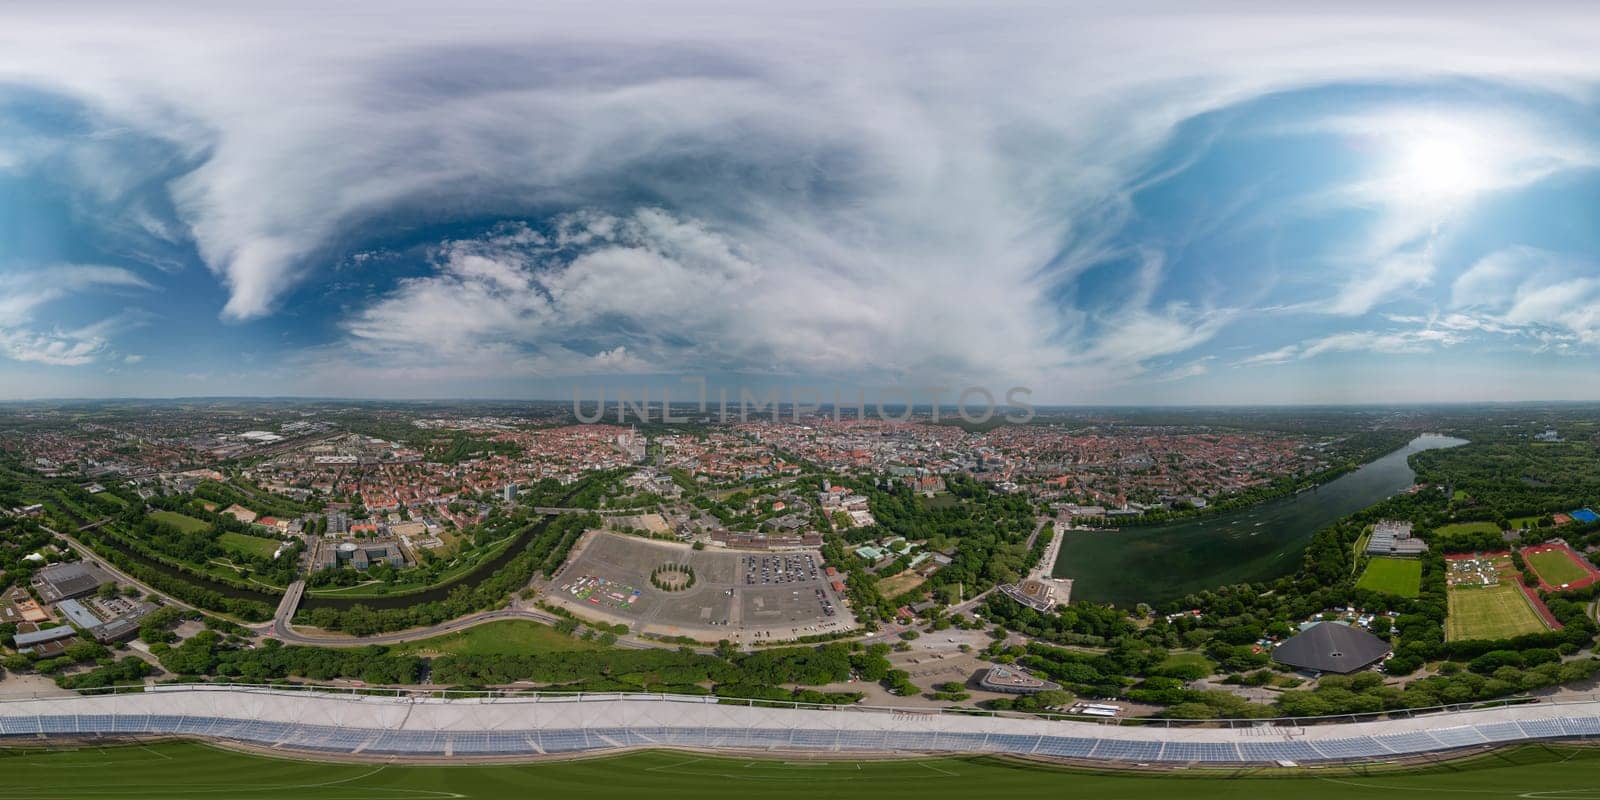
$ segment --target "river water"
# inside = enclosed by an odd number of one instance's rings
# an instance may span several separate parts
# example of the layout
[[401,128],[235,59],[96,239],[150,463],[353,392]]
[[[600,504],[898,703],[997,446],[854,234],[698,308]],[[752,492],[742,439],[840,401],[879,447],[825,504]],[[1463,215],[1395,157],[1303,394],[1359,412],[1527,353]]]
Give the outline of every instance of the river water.
[[1204,589],[1245,582],[1271,580],[1295,571],[1311,535],[1329,524],[1408,488],[1416,477],[1406,461],[1413,452],[1466,445],[1465,439],[1425,434],[1401,448],[1317,488],[1241,510],[1158,525],[1129,528],[1116,532],[1067,532],[1052,574],[1074,579],[1071,599],[1113,603],[1124,608],[1139,602],[1158,603]]

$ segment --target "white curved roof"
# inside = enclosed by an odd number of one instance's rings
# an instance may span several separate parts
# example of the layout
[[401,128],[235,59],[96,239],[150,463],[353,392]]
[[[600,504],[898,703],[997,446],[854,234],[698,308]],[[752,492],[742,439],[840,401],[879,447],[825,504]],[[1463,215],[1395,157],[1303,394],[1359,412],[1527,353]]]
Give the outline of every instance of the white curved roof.
[[1288,761],[1374,760],[1504,742],[1600,737],[1600,701],[1533,704],[1387,720],[1292,727],[1206,727],[1122,726],[1082,722],[911,711],[761,707],[720,703],[711,698],[653,695],[561,696],[449,699],[351,695],[213,686],[184,686],[134,693],[0,702],[0,735],[110,735],[136,733],[196,735],[286,748],[359,753],[406,753],[431,756],[522,755],[660,745],[705,749],[842,751],[995,752],[1121,762],[1226,763]]

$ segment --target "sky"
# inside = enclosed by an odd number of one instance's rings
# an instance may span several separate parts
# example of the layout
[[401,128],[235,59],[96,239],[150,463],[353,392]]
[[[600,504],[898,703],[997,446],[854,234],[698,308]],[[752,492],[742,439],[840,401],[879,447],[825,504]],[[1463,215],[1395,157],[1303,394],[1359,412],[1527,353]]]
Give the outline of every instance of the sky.
[[1589,4],[982,3],[373,3],[156,3],[7,6],[0,30],[0,399],[209,396],[560,399],[609,387],[683,394],[686,375],[723,387],[1026,388],[1033,404],[1327,404],[1600,399],[1600,8]]

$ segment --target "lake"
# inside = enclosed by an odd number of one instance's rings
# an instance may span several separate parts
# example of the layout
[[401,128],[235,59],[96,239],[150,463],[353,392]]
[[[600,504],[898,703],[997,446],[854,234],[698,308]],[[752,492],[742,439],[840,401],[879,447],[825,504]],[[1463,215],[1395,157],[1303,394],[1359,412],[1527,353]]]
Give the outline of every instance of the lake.
[[1415,477],[1406,460],[1415,452],[1464,445],[1467,440],[1427,434],[1382,457],[1317,488],[1249,508],[1153,526],[1128,528],[1117,532],[1067,532],[1052,574],[1074,579],[1071,599],[1111,603],[1125,607],[1142,601],[1155,604],[1208,588],[1274,579],[1295,571],[1309,538],[1321,528],[1410,487]]

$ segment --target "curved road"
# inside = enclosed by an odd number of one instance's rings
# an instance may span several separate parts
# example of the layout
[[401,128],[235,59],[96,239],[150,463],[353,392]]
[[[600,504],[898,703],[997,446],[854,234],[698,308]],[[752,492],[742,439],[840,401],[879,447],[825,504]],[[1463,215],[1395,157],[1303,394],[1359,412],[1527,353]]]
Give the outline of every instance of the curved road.
[[[286,619],[280,618],[253,627],[257,632],[267,633],[287,643],[328,647],[355,647],[398,644],[426,639],[496,621],[519,619],[554,625],[564,618],[544,611],[514,607],[476,613],[427,627],[360,637],[332,635],[312,636],[296,632]],[[616,646],[634,649],[677,649],[678,645],[662,642],[648,642],[630,638],[619,637]],[[694,648],[699,653],[712,653],[710,648]]]

